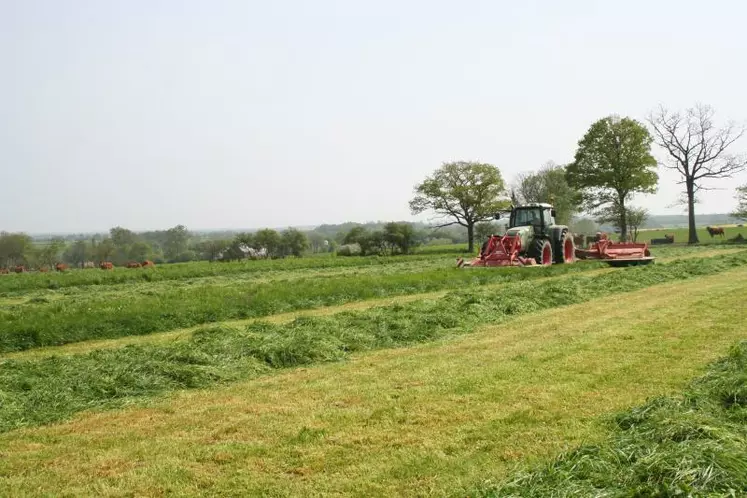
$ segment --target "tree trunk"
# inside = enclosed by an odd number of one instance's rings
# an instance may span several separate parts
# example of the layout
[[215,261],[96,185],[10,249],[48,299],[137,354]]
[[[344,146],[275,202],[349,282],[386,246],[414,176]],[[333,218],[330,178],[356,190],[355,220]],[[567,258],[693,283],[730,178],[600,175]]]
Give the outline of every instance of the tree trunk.
[[621,232],[620,235],[620,239],[623,243],[627,241],[627,214],[625,205],[624,200],[624,196],[620,196],[619,202],[620,210],[620,228]]
[[474,251],[474,224],[475,223],[471,222],[467,224],[468,240],[468,252],[471,253]]
[[699,243],[699,241],[695,224],[695,217],[694,206],[695,202],[694,189],[694,181],[687,181],[686,188],[687,188],[688,206],[688,225],[689,229],[688,244],[694,244]]

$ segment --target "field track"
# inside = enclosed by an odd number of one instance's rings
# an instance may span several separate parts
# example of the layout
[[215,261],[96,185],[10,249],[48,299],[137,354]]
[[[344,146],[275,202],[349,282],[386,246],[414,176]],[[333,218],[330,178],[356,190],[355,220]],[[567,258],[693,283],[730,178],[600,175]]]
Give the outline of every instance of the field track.
[[[129,336],[114,339],[82,341],[63,345],[31,349],[23,351],[0,354],[0,358],[8,358],[27,359],[47,357],[53,355],[63,355],[84,353],[96,349],[121,347],[130,344],[158,343],[186,339],[202,325],[145,335]],[[326,306],[309,310],[302,310],[249,319],[224,321],[219,323],[230,326],[241,326],[258,321],[265,321],[273,323],[282,323],[291,321],[300,316],[324,316],[346,311],[360,310],[400,303],[406,303],[415,301],[441,298],[453,290],[447,290],[357,301],[335,306]],[[743,248],[723,248],[698,251],[692,253],[660,258],[659,263],[696,258],[705,258],[738,253],[744,250]],[[615,269],[605,267],[582,273],[586,275],[607,273]],[[505,281],[500,283],[484,285],[480,288],[490,289],[505,285]],[[573,275],[561,275],[553,277],[549,277],[541,280],[565,278],[573,278]],[[499,269],[466,269],[463,271],[502,271]]]
[[586,441],[598,441],[606,432],[603,415],[643,402],[647,397],[674,392],[744,335],[743,299],[747,291],[747,268],[741,267],[711,276],[679,281],[514,318],[507,324],[483,326],[469,335],[406,348],[390,349],[353,355],[349,361],[295,369],[213,390],[182,392],[147,406],[77,416],[74,420],[47,427],[20,430],[0,435],[0,486],[10,496],[41,494],[97,495],[234,494],[310,495],[314,493],[435,495],[471,489],[477,481],[501,478],[517,464],[524,464]]

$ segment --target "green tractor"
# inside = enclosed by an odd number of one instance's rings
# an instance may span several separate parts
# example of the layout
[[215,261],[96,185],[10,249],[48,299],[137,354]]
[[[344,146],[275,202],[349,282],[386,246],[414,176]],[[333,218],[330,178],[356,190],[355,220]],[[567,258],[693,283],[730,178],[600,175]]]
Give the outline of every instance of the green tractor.
[[[493,235],[483,244],[479,256],[471,262],[465,263],[462,259],[458,260],[458,266],[486,267],[501,266],[517,266],[550,265],[554,263],[572,263],[575,259],[575,248],[572,234],[567,226],[555,224],[555,211],[552,205],[543,203],[531,203],[526,205],[512,208],[510,212],[508,229],[503,236]],[[500,219],[503,215],[499,212],[494,218]]]

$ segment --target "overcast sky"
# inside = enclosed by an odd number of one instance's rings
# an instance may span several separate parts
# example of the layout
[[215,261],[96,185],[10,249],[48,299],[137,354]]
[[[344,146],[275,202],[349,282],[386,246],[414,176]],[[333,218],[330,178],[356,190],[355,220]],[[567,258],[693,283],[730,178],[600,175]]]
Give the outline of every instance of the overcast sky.
[[[550,160],[564,164],[572,159],[578,141],[594,120],[614,113],[642,120],[658,104],[680,109],[701,102],[713,105],[720,120],[747,121],[746,2],[724,1],[441,1],[431,0],[201,1],[0,0],[0,230],[46,232],[103,230],[119,224],[136,230],[168,227],[180,223],[194,229],[303,225],[352,221],[411,219],[407,204],[414,185],[446,160],[479,160],[497,165],[509,183],[518,172],[533,170]],[[747,181],[743,173],[738,179],[709,184],[723,189],[701,195],[701,213],[729,212],[734,206],[733,186]],[[659,194],[637,200],[656,214],[683,212],[670,206],[678,197],[675,175],[662,171]],[[747,152],[745,139],[732,152]]]

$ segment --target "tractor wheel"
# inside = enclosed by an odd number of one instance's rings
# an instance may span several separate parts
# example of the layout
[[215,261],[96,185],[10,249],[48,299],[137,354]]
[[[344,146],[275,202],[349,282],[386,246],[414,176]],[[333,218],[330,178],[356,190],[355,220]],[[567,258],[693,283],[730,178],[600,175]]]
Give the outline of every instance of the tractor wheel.
[[533,258],[538,264],[548,266],[552,264],[553,260],[553,252],[552,245],[549,240],[538,238],[533,241],[528,255]]
[[567,264],[575,262],[575,246],[572,234],[564,230],[555,248],[555,263],[563,264],[563,263]]

